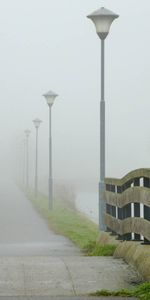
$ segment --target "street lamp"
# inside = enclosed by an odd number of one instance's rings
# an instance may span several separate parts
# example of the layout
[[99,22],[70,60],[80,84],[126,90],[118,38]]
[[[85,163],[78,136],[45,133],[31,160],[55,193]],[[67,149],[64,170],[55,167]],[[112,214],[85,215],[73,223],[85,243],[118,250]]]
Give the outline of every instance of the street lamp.
[[27,129],[23,132],[25,132],[26,140],[26,189],[28,189],[29,185],[29,144],[28,146],[29,142],[28,144],[29,136],[31,132],[31,131]]
[[49,194],[49,209],[52,210],[53,208],[53,186],[52,169],[52,136],[51,131],[52,133],[51,122],[51,110],[52,106],[54,103],[55,99],[58,95],[51,91],[50,91],[42,96],[46,97],[45,98],[49,107],[49,180],[48,184]]
[[37,118],[33,120],[34,125],[36,130],[36,148],[35,150],[36,152],[35,155],[36,153],[35,158],[35,197],[39,196],[38,195],[38,130],[40,125],[42,121],[39,119]]
[[25,186],[25,175],[26,177],[25,172],[25,164],[26,150],[26,141],[27,140],[23,139],[22,144],[23,151],[22,152],[22,185]]
[[103,7],[89,15],[87,17],[92,20],[96,28],[96,31],[98,35],[101,40],[101,92],[100,113],[100,173],[99,194],[99,223],[100,229],[101,231],[105,231],[106,229],[103,218],[104,214],[106,210],[104,198],[104,194],[105,186],[104,182],[105,174],[105,80],[104,69],[104,65],[105,57],[104,59],[105,45],[105,39],[109,33],[110,27],[112,23],[115,19],[119,17],[120,16],[116,14],[111,11],[106,9]]

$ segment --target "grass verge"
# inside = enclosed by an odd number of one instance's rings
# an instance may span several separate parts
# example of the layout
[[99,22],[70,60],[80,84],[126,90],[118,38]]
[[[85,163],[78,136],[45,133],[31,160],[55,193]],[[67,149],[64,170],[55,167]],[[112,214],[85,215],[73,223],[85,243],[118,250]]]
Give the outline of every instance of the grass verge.
[[38,212],[47,220],[50,227],[53,230],[57,233],[64,235],[77,245],[86,255],[91,256],[109,256],[113,255],[116,248],[116,246],[112,245],[100,245],[97,241],[99,233],[98,226],[91,221],[83,215],[77,211],[65,206],[64,203],[56,202],[52,211],[49,211],[48,206],[48,201],[47,197],[43,195],[39,195],[39,197],[35,198],[32,192],[27,192],[27,196],[32,203]]
[[141,284],[134,289],[132,290],[128,290],[124,289],[117,291],[113,291],[113,292],[105,290],[97,291],[96,293],[92,293],[91,296],[107,296],[130,297],[134,297],[141,300],[150,300],[150,282],[146,282],[146,283]]

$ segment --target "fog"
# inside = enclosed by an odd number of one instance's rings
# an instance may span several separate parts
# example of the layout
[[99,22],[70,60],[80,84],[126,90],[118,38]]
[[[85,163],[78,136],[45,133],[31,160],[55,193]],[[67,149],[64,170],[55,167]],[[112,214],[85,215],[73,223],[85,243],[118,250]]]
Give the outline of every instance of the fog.
[[0,109],[1,113],[0,122],[0,166],[1,178],[5,174],[13,176],[22,165],[23,155],[24,129],[29,128],[31,132],[29,147],[30,151],[30,185],[34,182],[35,131],[32,120],[37,117],[43,121],[39,130],[39,181],[47,180],[48,174],[48,107],[42,95],[50,89],[59,94],[52,108],[53,162],[53,173],[55,181],[75,186],[77,190],[85,190],[96,188],[99,180],[99,112],[100,90],[100,41],[96,34],[93,24],[85,17],[91,12],[103,6],[121,15],[112,25],[110,33],[106,41],[106,177],[119,177],[134,169],[142,167],[150,167],[150,120],[149,116],[150,106],[150,86],[149,82],[150,72],[150,37],[149,33],[150,25],[149,17],[150,9],[149,1],[134,0],[130,1],[110,0],[101,1],[79,0],[74,1],[66,0],[28,0],[24,1],[14,0],[0,0],[0,86],[1,90],[0,101]]

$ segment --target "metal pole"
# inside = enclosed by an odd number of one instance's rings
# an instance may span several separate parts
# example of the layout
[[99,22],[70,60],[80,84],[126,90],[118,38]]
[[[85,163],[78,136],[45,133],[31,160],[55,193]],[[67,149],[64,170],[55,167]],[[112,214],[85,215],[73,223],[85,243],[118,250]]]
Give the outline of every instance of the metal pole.
[[23,143],[23,175],[22,173],[23,177],[22,176],[23,180],[23,188],[25,185],[25,154],[26,156],[25,152],[26,142],[24,138]]
[[104,39],[101,39],[101,93],[100,112],[100,174],[99,193],[99,227],[101,231],[105,231],[106,229],[106,227],[104,223],[104,216],[106,209],[104,200],[105,182],[104,184],[105,174],[105,71],[104,67],[105,57],[105,44]]
[[38,193],[38,127],[36,127],[36,149],[35,164],[35,196],[37,199]]
[[105,45],[104,44],[104,40],[101,40],[101,103],[100,120],[101,124],[100,125],[100,133],[101,131],[100,138],[101,145],[100,162],[100,181],[104,181],[105,175],[105,91],[105,81],[104,64],[104,58],[105,60],[104,53],[104,49]]
[[52,133],[51,118],[51,105],[49,105],[49,210],[52,210],[53,208],[53,186],[52,171],[52,136],[51,131]]
[[28,134],[26,137],[26,186],[27,190],[29,186],[29,156],[28,141]]

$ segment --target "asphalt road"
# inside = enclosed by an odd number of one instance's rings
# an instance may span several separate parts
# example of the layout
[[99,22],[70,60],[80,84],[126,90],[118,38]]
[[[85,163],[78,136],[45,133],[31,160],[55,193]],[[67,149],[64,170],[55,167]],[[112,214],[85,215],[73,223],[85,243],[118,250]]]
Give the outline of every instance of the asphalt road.
[[[85,295],[100,289],[106,289],[115,290],[117,289],[131,287],[131,282],[138,280],[137,275],[134,270],[127,265],[121,260],[116,260],[111,257],[84,257],[79,250],[67,239],[50,231],[46,222],[37,214],[28,200],[13,182],[6,181],[0,182],[0,299],[10,299],[3,297],[15,296],[18,300],[27,299],[41,299],[53,299],[52,296],[59,297],[63,296],[67,297],[76,296],[73,300],[80,299],[79,295]],[[46,296],[49,298],[42,298]]]

